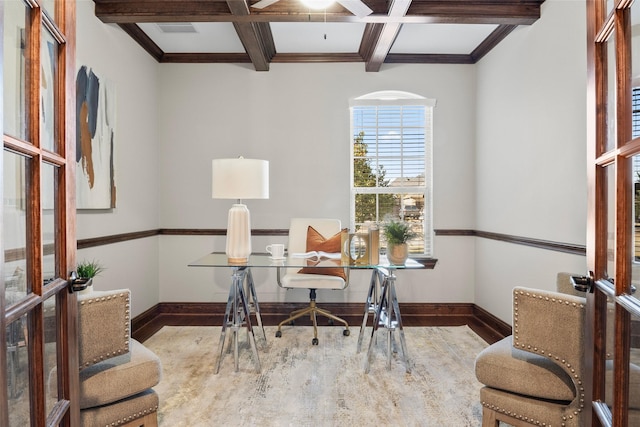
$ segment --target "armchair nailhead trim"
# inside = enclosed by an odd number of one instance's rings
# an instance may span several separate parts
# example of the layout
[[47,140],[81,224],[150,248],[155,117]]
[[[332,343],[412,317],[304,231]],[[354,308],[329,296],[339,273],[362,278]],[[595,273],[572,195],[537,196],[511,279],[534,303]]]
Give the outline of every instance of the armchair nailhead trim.
[[110,424],[109,424],[104,427],[115,427],[124,424],[141,417],[152,413],[157,411],[158,407],[157,405],[153,407],[152,407],[131,415],[122,419],[115,421]]
[[[581,310],[585,309],[585,305],[556,298],[550,298],[547,296],[537,295],[533,293],[522,291],[514,291],[513,314],[514,321],[513,332],[514,347],[519,347],[554,360],[564,365],[565,369],[572,374],[571,376],[578,390],[578,402],[579,408],[572,413],[568,415],[568,420],[573,420],[574,416],[578,416],[584,407],[584,389],[582,380],[571,363],[557,355],[553,355],[549,352],[532,345],[523,343],[519,341],[518,308],[518,299],[521,295],[553,302],[570,306]],[[563,415],[561,426],[566,426],[567,417]],[[483,401],[483,405],[500,412],[505,412],[484,403]],[[530,419],[529,423],[539,423]]]
[[[529,423],[535,425],[543,426],[548,427],[552,427],[552,424],[548,424],[545,422],[533,419],[518,413],[506,410],[495,405],[490,404],[482,400],[482,405],[487,408],[493,411],[501,413],[509,416]],[[561,423],[561,426],[565,427],[565,423]],[[562,418],[565,419],[565,417]]]

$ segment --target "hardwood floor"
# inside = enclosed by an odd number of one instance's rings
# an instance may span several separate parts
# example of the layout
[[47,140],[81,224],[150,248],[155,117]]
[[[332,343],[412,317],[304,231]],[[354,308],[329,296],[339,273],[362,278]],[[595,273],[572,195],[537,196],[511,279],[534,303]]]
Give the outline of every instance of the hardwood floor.
[[[511,326],[474,304],[466,303],[401,303],[402,322],[405,327],[418,326],[454,326],[467,325],[489,344],[493,343],[511,334]],[[164,326],[221,326],[226,306],[226,303],[160,303],[132,319],[132,337],[143,342],[154,334]],[[281,320],[286,319],[291,311],[303,307],[305,303],[260,303],[261,318],[265,326],[277,325]],[[343,318],[353,327],[358,327],[362,324],[364,306],[360,303],[326,303],[322,307]],[[310,319],[301,319],[297,324],[310,325]]]

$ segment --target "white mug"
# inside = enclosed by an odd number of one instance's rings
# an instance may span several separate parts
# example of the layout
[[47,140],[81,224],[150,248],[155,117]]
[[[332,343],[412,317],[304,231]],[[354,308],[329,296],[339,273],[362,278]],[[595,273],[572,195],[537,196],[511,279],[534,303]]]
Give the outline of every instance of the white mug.
[[272,258],[284,258],[284,244],[272,244],[267,246],[266,247],[266,251],[270,254]]

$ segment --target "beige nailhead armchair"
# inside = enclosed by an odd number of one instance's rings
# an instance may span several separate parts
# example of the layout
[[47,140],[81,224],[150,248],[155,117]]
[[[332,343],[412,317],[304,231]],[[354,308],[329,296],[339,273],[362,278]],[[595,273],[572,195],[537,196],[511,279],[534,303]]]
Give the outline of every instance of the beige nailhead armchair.
[[159,383],[161,376],[161,366],[159,358],[142,344],[130,337],[130,290],[121,290],[100,292],[94,291],[87,294],[79,294],[78,301],[80,380],[80,402],[82,427],[122,426],[157,426],[158,397],[152,387]]
[[[586,299],[572,287],[569,273],[558,273],[556,292],[520,287],[513,289],[513,334],[489,346],[477,356],[475,367],[477,379],[484,385],[479,394],[483,408],[483,427],[497,427],[501,421],[513,426],[583,426],[588,425],[584,412],[585,405],[590,405],[584,394],[584,382],[591,373],[584,370],[584,337],[586,306]],[[640,393],[632,391],[630,398],[630,425],[640,425]],[[638,383],[640,373],[637,368],[632,370],[632,383]],[[607,390],[612,379],[607,374]],[[607,395],[607,402],[611,404],[611,397]]]

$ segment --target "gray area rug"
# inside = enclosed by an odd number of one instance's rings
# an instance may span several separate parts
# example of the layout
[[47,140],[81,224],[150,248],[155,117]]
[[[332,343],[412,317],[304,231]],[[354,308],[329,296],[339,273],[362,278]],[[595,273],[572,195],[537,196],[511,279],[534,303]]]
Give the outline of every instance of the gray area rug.
[[144,343],[162,359],[163,377],[156,389],[160,397],[159,422],[161,426],[374,426],[480,426],[482,409],[479,400],[480,383],[474,377],[474,357],[488,345],[468,327],[407,327],[405,333],[412,372],[407,374],[400,354],[393,354],[390,371],[387,363],[386,334],[380,331],[374,346],[369,374],[364,374],[364,364],[370,333],[368,328],[361,353],[356,352],[358,328],[352,328],[352,335],[344,337],[340,327],[319,327],[319,346],[311,346],[312,327],[285,327],[281,338],[275,338],[276,327],[266,327],[266,340],[256,327],[256,335],[262,371],[257,373],[245,331],[240,332],[239,372],[235,372],[233,352],[225,352],[219,374],[214,374],[220,327],[176,327],[166,326]]

